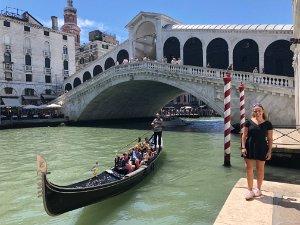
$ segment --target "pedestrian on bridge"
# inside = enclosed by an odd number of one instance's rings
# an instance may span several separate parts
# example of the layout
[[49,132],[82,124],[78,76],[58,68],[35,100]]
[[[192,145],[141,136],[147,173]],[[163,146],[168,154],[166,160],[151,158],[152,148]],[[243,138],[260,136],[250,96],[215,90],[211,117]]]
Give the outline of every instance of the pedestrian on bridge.
[[159,113],[156,113],[156,117],[151,124],[153,128],[154,132],[153,139],[154,137],[154,148],[156,149],[158,144],[158,149],[160,152],[161,148],[161,143],[162,133],[163,123],[163,119],[161,118]]
[[[254,197],[258,197],[262,195],[261,191],[261,187],[263,182],[264,176],[264,171],[265,161],[271,159],[272,146],[273,142],[273,127],[271,122],[266,119],[266,117],[263,106],[258,103],[253,105],[252,112],[252,116],[250,120],[246,120],[244,130],[242,136],[242,157],[244,157],[245,163],[248,188],[247,192],[245,194],[245,199],[248,200],[252,199]],[[256,167],[257,188],[253,188],[254,170],[254,163]]]

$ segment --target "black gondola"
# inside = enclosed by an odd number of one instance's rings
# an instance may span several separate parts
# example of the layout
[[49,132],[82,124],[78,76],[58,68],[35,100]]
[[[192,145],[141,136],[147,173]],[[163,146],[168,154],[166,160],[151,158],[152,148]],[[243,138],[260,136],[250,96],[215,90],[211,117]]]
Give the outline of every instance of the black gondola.
[[119,194],[126,191],[138,183],[148,174],[153,170],[158,159],[162,151],[160,151],[145,165],[143,165],[138,169],[130,173],[125,175],[119,172],[114,168],[106,170],[98,175],[86,180],[66,186],[59,186],[48,181],[47,176],[47,164],[44,158],[38,154],[37,158],[37,171],[42,177],[41,187],[44,207],[47,214],[53,216],[62,214],[69,211],[93,204]]

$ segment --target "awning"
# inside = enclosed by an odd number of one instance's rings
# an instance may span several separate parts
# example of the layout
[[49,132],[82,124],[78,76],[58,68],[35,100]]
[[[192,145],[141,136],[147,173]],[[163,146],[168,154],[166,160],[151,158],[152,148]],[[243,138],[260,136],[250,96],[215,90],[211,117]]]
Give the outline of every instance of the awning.
[[43,94],[41,95],[43,99],[53,100],[54,99],[58,97],[55,95],[51,95]]
[[38,96],[23,96],[23,99],[26,100],[38,100],[41,98]]
[[20,107],[22,106],[19,101],[18,99],[14,98],[2,98],[2,100],[5,105],[4,107]]

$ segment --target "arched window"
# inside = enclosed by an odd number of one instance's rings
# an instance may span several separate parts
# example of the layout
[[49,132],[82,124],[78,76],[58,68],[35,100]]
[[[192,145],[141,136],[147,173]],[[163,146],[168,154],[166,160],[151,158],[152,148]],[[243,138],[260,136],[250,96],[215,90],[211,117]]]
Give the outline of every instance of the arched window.
[[30,66],[31,64],[31,56],[29,55],[25,55],[25,65],[26,65]]

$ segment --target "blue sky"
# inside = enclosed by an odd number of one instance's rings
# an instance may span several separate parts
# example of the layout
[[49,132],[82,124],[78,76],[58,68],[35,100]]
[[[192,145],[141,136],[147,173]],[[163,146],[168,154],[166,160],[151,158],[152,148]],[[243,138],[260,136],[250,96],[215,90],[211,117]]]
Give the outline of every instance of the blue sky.
[[[127,39],[127,30],[123,27],[141,11],[149,12],[162,13],[175,19],[185,24],[293,24],[292,4],[292,0],[214,0],[145,0],[129,0],[125,1],[117,0],[73,0],[73,6],[77,9],[78,23],[82,30],[81,37],[82,42],[88,42],[88,32],[97,29],[116,35],[118,40],[122,42]],[[54,15],[59,18],[59,25],[61,25],[63,20],[63,9],[66,5],[67,0],[0,0],[0,9],[3,10],[6,6],[21,9],[27,11],[46,26],[51,28],[51,16]]]

